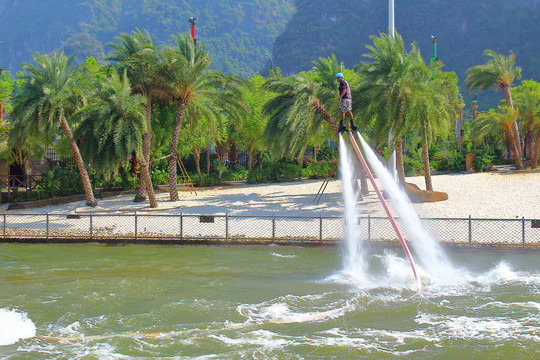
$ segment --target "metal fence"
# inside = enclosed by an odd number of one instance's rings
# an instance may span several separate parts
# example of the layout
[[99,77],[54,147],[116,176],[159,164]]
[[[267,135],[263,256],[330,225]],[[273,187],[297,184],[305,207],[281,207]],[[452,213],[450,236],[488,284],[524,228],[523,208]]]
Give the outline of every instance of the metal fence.
[[[269,244],[318,246],[323,245],[335,245],[343,239],[345,223],[343,217],[307,216],[302,217],[284,216],[203,215],[139,213],[121,214],[26,214],[2,213],[0,218],[1,224],[0,241],[9,242],[100,242],[104,243],[209,244]],[[439,243],[457,246],[494,246],[514,248],[540,248],[540,220],[528,219],[482,219],[470,218],[421,218],[422,227]],[[390,221],[385,217],[366,216],[357,218],[356,230],[363,241],[376,244],[395,245],[399,244]],[[406,241],[415,241],[407,237],[404,231]],[[400,228],[402,228],[400,221],[396,219]]]

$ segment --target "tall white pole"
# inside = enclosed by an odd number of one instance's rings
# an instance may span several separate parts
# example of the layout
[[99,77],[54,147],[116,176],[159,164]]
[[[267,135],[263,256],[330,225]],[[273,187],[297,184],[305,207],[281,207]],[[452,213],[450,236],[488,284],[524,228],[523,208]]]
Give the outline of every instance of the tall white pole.
[[389,36],[390,34],[393,38],[395,33],[395,28],[394,9],[394,0],[389,0],[389,18],[388,16],[389,22]]
[[[394,5],[394,0],[389,0],[388,20],[389,24],[389,35],[393,38],[395,35],[395,28]],[[396,153],[396,152],[393,150],[389,158],[389,163],[388,164],[390,172],[396,181],[397,181]],[[392,127],[388,136],[388,147],[393,142]]]

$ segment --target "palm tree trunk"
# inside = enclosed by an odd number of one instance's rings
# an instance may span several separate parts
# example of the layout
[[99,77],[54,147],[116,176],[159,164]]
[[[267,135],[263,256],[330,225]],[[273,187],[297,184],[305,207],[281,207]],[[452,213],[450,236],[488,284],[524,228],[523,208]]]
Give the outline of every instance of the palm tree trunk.
[[433,191],[433,186],[432,186],[430,166],[429,155],[426,124],[425,120],[423,120],[422,144],[422,151],[424,171],[424,174],[426,190]]
[[[523,166],[521,154],[521,148],[520,143],[521,145],[519,130],[516,120],[511,124],[509,136],[512,138],[511,145],[513,142],[512,151],[514,154],[515,164],[517,170],[522,170]],[[514,109],[512,96],[511,93],[511,89],[510,85],[504,85],[502,88],[504,93],[507,105],[509,108]]]
[[202,177],[202,173],[200,167],[200,153],[197,148],[195,144],[193,144],[193,153],[194,161],[196,166],[196,170],[199,177],[200,178]]
[[172,135],[170,148],[169,167],[169,181],[170,201],[179,201],[177,186],[177,150],[178,140],[180,129],[182,124],[183,118],[186,108],[186,103],[180,103],[177,109],[177,113],[174,126]]
[[[152,106],[151,101],[148,97],[148,100],[145,106],[146,117],[148,125],[148,131],[144,134],[143,141],[143,151],[142,156],[147,166],[149,173],[150,171],[150,166],[151,138],[151,116]],[[146,184],[143,177],[141,172],[141,174],[138,189],[135,197],[133,202],[141,202],[146,200],[148,184]],[[150,186],[153,192],[153,188],[150,183]]]
[[521,144],[518,126],[516,121],[514,121],[512,125],[511,131],[511,135],[513,139],[513,145],[512,150],[514,154],[516,169],[518,170],[522,170],[523,168],[522,158],[521,153],[522,155],[521,148]]
[[528,159],[532,159],[534,152],[535,143],[534,136],[534,125],[532,120],[529,120],[527,124],[527,132],[526,137],[527,147]]
[[233,167],[234,166],[238,165],[238,152],[236,140],[232,139],[230,140],[229,157],[230,163]]
[[130,173],[132,176],[133,177],[137,176],[138,170],[139,165],[136,152],[134,151],[133,151],[131,156],[130,163]]
[[[522,162],[521,159],[521,155],[520,144],[516,142],[516,138],[514,135],[515,130],[514,127],[515,124],[517,128],[517,122],[514,121],[512,125],[511,123],[507,128],[508,137],[508,141],[510,145],[510,148],[514,156],[515,162],[516,170],[522,170],[523,168]],[[518,134],[518,138],[519,140],[519,136]]]
[[324,106],[319,100],[315,100],[311,105],[314,111],[323,117],[323,119],[327,122],[331,129],[334,133],[338,140],[339,136],[338,128],[335,121],[332,117],[328,112]]
[[142,160],[141,158],[140,164],[141,170],[141,183],[142,183],[146,185],[146,191],[148,195],[149,199],[150,207],[153,208],[159,207],[158,206],[155,194],[153,190],[149,169],[145,160],[144,159],[144,155]]
[[400,135],[396,142],[395,148],[396,154],[396,168],[399,182],[404,188],[405,184],[405,175],[403,159],[403,145],[402,138]]
[[75,141],[74,141],[72,132],[66,119],[64,115],[62,115],[59,120],[61,126],[68,140],[70,146],[73,153],[74,159],[77,164],[80,175],[83,183],[83,187],[85,192],[86,198],[86,205],[94,207],[98,204],[94,196],[90,180],[81,155],[78,147]]
[[531,164],[531,168],[534,169],[538,166],[540,151],[540,129],[539,127],[537,131],[535,145],[532,159]]
[[368,184],[367,179],[367,175],[366,171],[363,166],[360,166],[360,177],[361,193],[362,195],[366,195],[369,194]]

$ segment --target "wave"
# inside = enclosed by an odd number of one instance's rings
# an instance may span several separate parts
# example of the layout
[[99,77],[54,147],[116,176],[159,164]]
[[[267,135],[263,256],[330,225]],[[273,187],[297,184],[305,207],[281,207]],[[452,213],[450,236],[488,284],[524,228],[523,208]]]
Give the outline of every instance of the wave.
[[0,346],[12,345],[22,339],[30,338],[36,336],[36,326],[27,315],[26,313],[16,310],[17,309],[0,308]]

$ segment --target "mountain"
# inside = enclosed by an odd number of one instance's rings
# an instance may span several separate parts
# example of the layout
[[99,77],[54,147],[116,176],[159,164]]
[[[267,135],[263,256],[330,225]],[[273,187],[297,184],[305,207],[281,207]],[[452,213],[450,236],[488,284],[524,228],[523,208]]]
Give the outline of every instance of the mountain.
[[[465,78],[465,70],[472,66],[483,63],[488,59],[482,55],[484,49],[491,49],[502,54],[507,54],[511,49],[517,56],[517,65],[522,67],[523,78],[540,81],[540,29],[538,19],[540,19],[540,0],[400,0],[395,2],[395,28],[403,37],[406,43],[416,41],[426,62],[432,55],[431,35],[437,36],[438,58],[445,63],[444,71],[456,71],[462,83]],[[277,37],[273,49],[273,58],[275,65],[281,67],[283,74],[287,75],[311,68],[311,61],[319,57],[327,57],[333,53],[350,68],[362,61],[368,61],[362,55],[369,52],[364,45],[372,43],[368,36],[388,31],[388,1],[372,0],[344,0],[338,1],[316,0],[295,0],[296,12],[288,23],[283,33]]]
[[49,53],[55,49],[63,50],[68,54],[77,54],[80,60],[89,55],[103,60],[109,50],[106,45],[122,32],[131,32],[137,27],[148,30],[158,45],[169,44],[171,35],[190,30],[189,17],[196,17],[196,39],[211,55],[213,68],[229,74],[247,76],[258,72],[268,60],[264,52],[270,52],[275,38],[284,28],[294,11],[293,0],[90,0],[0,0],[0,66],[15,72],[22,62],[31,60],[31,52]]

